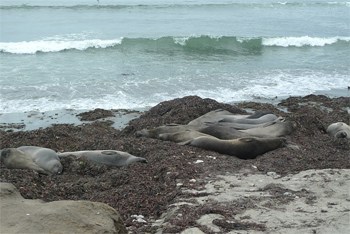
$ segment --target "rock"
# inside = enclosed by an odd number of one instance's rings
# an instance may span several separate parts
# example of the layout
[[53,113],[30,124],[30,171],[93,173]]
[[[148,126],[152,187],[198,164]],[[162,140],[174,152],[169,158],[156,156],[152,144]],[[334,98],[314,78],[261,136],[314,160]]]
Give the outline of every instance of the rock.
[[0,195],[1,201],[0,212],[1,220],[0,218],[1,233],[127,233],[126,229],[118,212],[106,204],[97,202],[83,201],[73,201],[65,200],[50,202],[47,203],[40,200],[36,200],[24,199],[13,185],[9,183],[0,183]]

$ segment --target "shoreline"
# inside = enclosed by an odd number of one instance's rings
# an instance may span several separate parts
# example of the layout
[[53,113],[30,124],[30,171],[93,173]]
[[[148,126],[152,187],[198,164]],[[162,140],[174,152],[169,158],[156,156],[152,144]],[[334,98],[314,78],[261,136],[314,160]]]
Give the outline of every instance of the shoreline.
[[[83,200],[108,204],[119,212],[129,233],[188,233],[192,230],[198,233],[251,233],[272,232],[285,233],[306,232],[315,233],[325,229],[325,223],[330,231],[346,228],[346,222],[349,216],[349,204],[348,183],[350,164],[348,154],[350,147],[349,139],[333,139],[324,131],[330,123],[349,120],[348,105],[350,98],[328,98],[324,96],[311,95],[303,97],[287,98],[278,107],[265,103],[241,103],[235,106],[193,96],[162,102],[132,121],[121,131],[115,129],[108,120],[102,120],[98,117],[106,118],[115,112],[98,109],[79,116],[84,121],[88,119],[92,122],[76,126],[60,124],[48,128],[31,131],[5,132],[0,130],[0,143],[3,148],[14,148],[26,145],[33,145],[49,148],[58,152],[110,149],[124,151],[147,160],[148,164],[135,164],[122,168],[75,162],[68,158],[60,159],[64,169],[61,175],[40,176],[32,171],[20,169],[8,169],[1,163],[0,181],[13,184],[25,199],[40,199],[46,202],[61,200]],[[251,159],[245,160],[211,151],[161,140],[136,136],[136,131],[146,128],[152,128],[167,123],[185,124],[209,111],[217,109],[226,109],[234,113],[243,113],[246,108],[271,111],[294,122],[297,127],[293,133],[285,137],[301,149],[280,148]],[[279,111],[280,106],[287,108],[288,112]],[[5,217],[10,212],[2,211]],[[134,217],[143,217],[140,222]],[[24,213],[15,213],[19,216]]]
[[[58,110],[43,112],[35,111],[19,113],[6,113],[0,115],[0,130],[7,131],[29,131],[41,129],[53,126],[59,124],[67,124],[71,125],[76,126],[84,124],[88,124],[93,122],[96,120],[82,120],[79,115],[90,112],[95,110],[80,110],[64,109],[62,110]],[[130,120],[140,117],[141,113],[143,113],[135,110],[107,110],[113,115],[109,116],[105,116],[101,115],[98,119],[99,121],[110,122],[114,128],[120,130],[127,126]],[[101,109],[94,109],[97,110],[103,110]]]
[[[30,131],[50,127],[57,124],[68,124],[76,126],[90,123],[94,121],[83,120],[79,118],[79,115],[97,110],[102,110],[98,108],[89,110],[85,109],[81,110],[73,109],[61,109],[41,112],[39,111],[35,111],[11,113],[0,113],[0,130],[7,131]],[[102,115],[97,119],[100,121],[105,121],[110,122],[115,129],[120,130],[126,127],[131,120],[139,117],[145,112],[152,108],[150,107],[146,108],[140,108],[135,110],[119,109],[103,110],[110,111],[112,116],[106,116]],[[291,97],[304,97],[308,95],[302,96],[290,96],[266,98],[257,97],[251,100],[243,100],[235,102],[230,102],[226,104],[236,105],[242,103],[258,103],[271,104],[276,107],[282,101]],[[319,91],[309,94],[310,95],[324,95],[330,98],[345,97],[350,97],[350,89],[333,89],[326,91]],[[282,112],[287,110],[279,108]],[[350,112],[350,102],[349,104],[349,108],[348,112]],[[245,109],[249,112],[251,109]]]

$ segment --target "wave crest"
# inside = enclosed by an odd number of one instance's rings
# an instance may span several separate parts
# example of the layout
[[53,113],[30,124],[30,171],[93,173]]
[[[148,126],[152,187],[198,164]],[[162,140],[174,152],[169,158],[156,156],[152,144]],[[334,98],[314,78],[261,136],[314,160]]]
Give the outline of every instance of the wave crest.
[[121,40],[106,40],[95,39],[91,40],[73,41],[61,40],[41,40],[37,41],[9,42],[4,42],[0,43],[0,51],[3,52],[17,54],[34,54],[38,52],[57,52],[61,51],[74,49],[79,50],[85,50],[89,48],[105,48],[113,46],[121,43]]
[[159,52],[166,51],[180,51],[196,53],[221,54],[253,54],[260,53],[264,47],[320,47],[332,45],[344,45],[349,47],[350,37],[330,37],[326,38],[305,36],[299,37],[245,38],[230,36],[221,36],[215,37],[213,36],[204,35],[200,36],[180,37],[140,38],[122,38],[109,40],[95,39],[86,40],[70,39],[60,39],[16,42],[4,42],[0,43],[0,50],[2,53],[21,54],[34,54],[40,52],[57,52],[69,50],[79,50],[84,51],[88,49],[121,49],[124,51],[132,51],[139,50]]

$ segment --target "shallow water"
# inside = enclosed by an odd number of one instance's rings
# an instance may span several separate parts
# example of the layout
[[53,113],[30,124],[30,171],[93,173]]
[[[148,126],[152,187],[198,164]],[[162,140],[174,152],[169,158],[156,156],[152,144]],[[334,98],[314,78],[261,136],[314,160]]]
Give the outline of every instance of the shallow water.
[[95,108],[116,109],[121,108],[134,109],[152,106],[162,101],[187,95],[195,95],[212,98],[222,102],[263,99],[270,99],[292,95],[302,95],[333,90],[344,90],[350,83],[350,3],[346,1],[268,1],[246,1],[212,0],[174,1],[165,0],[149,1],[94,1],[90,0],[68,1],[7,1],[1,1],[0,12],[1,17],[0,54],[0,109],[2,113],[20,112],[36,110],[45,111],[69,108],[78,109],[90,109]]

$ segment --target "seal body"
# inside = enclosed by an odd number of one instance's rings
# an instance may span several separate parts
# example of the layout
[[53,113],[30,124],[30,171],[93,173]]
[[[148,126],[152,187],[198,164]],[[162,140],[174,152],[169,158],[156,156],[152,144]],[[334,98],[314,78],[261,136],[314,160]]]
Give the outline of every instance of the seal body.
[[189,122],[188,125],[201,125],[207,122],[217,122],[221,120],[226,116],[230,116],[234,114],[230,112],[225,110],[220,109],[216,109],[218,110],[211,111]]
[[242,138],[231,140],[223,140],[211,137],[198,137],[186,143],[188,145],[189,145],[217,152],[223,154],[232,155],[230,156],[235,156],[242,159],[252,159],[257,157],[257,156],[276,149],[278,148],[285,147],[287,143],[285,138]]
[[159,139],[167,141],[177,142],[175,143],[185,142],[201,136],[206,136],[210,137],[210,135],[198,131],[192,130],[187,130],[185,131],[178,132],[172,133],[164,133],[159,135]]
[[210,125],[209,126],[202,128],[199,130],[197,130],[201,132],[218,138],[227,140],[240,138],[245,137],[250,137],[250,135],[246,133],[240,131],[234,128],[235,127],[226,126],[220,123],[216,124]]
[[244,130],[240,130],[240,132],[242,132],[251,135],[249,136],[260,137],[279,137],[286,136],[292,133],[294,129],[292,122],[288,121],[283,122],[279,121],[276,121],[272,123],[267,125],[249,129]]
[[161,134],[168,133],[173,133],[185,131],[190,130],[197,130],[201,127],[197,126],[191,125],[184,125],[172,124],[168,124],[170,125],[165,125],[150,129],[144,129],[140,131],[137,131],[136,134],[137,136],[141,136],[146,137],[159,139],[159,135]]
[[40,147],[34,146],[23,146],[16,148],[18,149],[29,155],[36,164],[49,173],[54,174],[58,174],[62,173],[63,167],[57,154],[54,150],[47,148]]
[[0,154],[1,161],[7,168],[12,169],[29,169],[37,171],[37,172],[47,174],[47,172],[35,163],[31,157],[31,156],[18,149],[14,148],[6,148],[2,150],[1,151],[1,156]]
[[273,121],[278,119],[278,117],[276,115],[272,114],[267,114],[257,118],[249,118],[249,116],[246,118],[235,118],[235,116],[228,116],[219,121],[221,122],[229,122],[243,124],[261,124]]
[[346,124],[343,122],[336,122],[338,123],[333,123],[328,126],[326,131],[328,134],[329,135],[335,138],[350,138],[350,126]]
[[90,150],[85,151],[79,151],[67,152],[59,153],[59,156],[62,157],[70,155],[76,156],[74,157],[85,159],[95,163],[102,164],[110,166],[118,166],[116,167],[126,166],[131,164],[135,162],[138,162],[147,163],[147,160],[144,158],[135,156],[128,153],[127,152],[111,150]]
[[188,125],[202,125],[209,122],[212,123],[216,123],[222,121],[227,118],[228,119],[233,120],[233,122],[239,120],[243,120],[243,124],[245,119],[250,119],[254,121],[253,119],[257,119],[265,115],[270,114],[271,114],[271,112],[261,111],[256,111],[255,113],[251,114],[244,115],[240,114],[234,114],[228,111],[221,109],[216,109],[218,110],[211,111],[189,122]]

